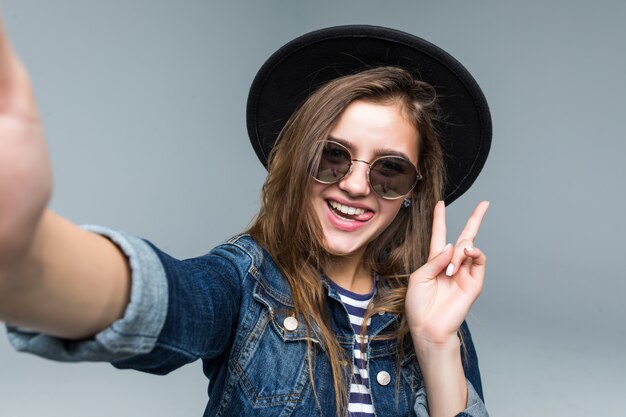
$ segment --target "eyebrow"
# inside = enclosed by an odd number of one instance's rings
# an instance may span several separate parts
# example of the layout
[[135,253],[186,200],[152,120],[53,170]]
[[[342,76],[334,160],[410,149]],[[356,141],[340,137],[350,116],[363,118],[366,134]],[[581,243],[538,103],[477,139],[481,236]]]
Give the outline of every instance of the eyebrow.
[[[412,164],[411,160],[405,153],[385,148],[378,148],[374,150],[374,154],[376,158],[383,156],[395,156],[403,158],[410,162]],[[354,147],[352,143],[344,139],[339,138],[329,135],[328,139],[339,143],[347,148],[352,151]]]

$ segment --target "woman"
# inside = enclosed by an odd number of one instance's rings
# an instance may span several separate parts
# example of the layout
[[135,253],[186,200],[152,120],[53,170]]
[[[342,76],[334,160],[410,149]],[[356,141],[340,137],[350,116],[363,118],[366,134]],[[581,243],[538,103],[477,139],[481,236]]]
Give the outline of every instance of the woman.
[[[50,175],[41,130],[26,74],[4,37],[0,41],[0,138],[0,317],[10,324],[10,338],[16,348],[60,360],[108,360],[118,367],[163,374],[201,357],[210,385],[206,416],[397,415],[486,415],[475,354],[464,319],[482,289],[486,256],[472,244],[488,205],[480,203],[454,246],[446,243],[444,201],[450,202],[470,186],[485,160],[490,138],[489,115],[480,91],[457,61],[428,43],[400,32],[367,26],[324,29],[297,39],[272,56],[257,75],[249,98],[248,125],[254,148],[269,170],[259,214],[247,234],[237,236],[204,256],[184,261],[175,260],[146,241],[98,226],[81,230],[45,209],[50,192]],[[468,85],[470,100],[438,99],[439,91],[411,75],[428,69],[447,80],[431,79],[434,86]],[[436,64],[420,68],[413,59],[424,62],[434,56]],[[458,137],[467,138],[460,150],[455,148]],[[455,122],[461,108],[462,130]]]

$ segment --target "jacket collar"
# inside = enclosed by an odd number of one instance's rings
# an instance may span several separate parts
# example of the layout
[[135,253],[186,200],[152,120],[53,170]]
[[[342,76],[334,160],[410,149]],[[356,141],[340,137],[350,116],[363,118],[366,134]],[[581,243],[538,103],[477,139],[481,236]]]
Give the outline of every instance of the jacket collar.
[[[243,234],[234,237],[228,242],[238,247],[250,256],[251,262],[248,271],[263,289],[266,294],[277,301],[284,306],[293,309],[294,305],[292,291],[287,281],[284,277],[268,252],[251,236],[247,234]],[[372,336],[378,335],[382,331],[394,322],[398,320],[400,316],[390,313],[376,314],[372,317],[368,334]],[[328,284],[327,278],[321,275],[323,284],[326,289],[328,297],[337,301],[345,313],[341,315],[347,319],[347,314],[336,289],[332,286]],[[351,329],[347,321],[347,326],[340,325],[342,334],[347,329]],[[379,285],[386,285],[384,280],[380,280]]]

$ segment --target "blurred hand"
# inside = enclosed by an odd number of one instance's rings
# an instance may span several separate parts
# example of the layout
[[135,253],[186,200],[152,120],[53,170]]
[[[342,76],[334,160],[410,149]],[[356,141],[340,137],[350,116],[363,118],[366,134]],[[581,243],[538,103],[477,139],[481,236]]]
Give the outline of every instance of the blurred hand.
[[43,134],[29,78],[25,69],[13,50],[4,32],[4,26],[0,21],[0,272],[11,268],[30,247],[38,223],[50,197],[52,185],[50,164]]

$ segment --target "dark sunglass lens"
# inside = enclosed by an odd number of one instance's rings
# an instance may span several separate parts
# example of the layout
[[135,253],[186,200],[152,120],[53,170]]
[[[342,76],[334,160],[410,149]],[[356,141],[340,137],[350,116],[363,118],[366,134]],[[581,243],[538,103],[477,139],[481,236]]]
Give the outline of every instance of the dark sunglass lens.
[[375,161],[371,168],[370,175],[370,183],[375,192],[381,196],[387,198],[398,198],[408,193],[413,187],[417,179],[417,172],[415,166],[403,158],[390,156],[381,158]]
[[318,170],[315,178],[320,181],[326,183],[333,183],[338,181],[348,173],[351,163],[351,156],[348,150],[343,146],[334,142],[327,141],[324,144]]

